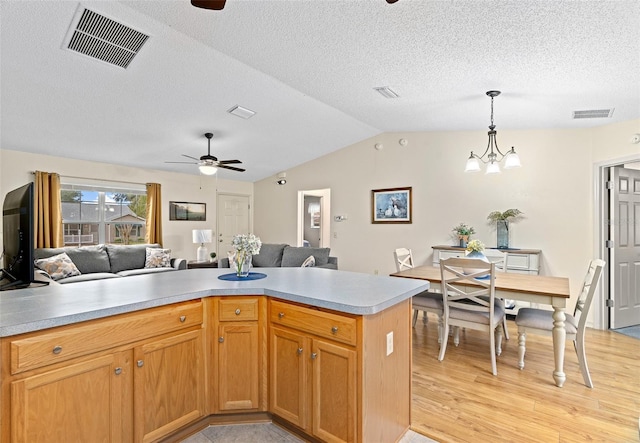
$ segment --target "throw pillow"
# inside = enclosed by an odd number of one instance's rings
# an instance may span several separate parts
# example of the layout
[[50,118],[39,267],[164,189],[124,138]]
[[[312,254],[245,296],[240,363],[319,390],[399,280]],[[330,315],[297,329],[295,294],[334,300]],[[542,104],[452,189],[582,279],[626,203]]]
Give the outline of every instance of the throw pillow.
[[171,249],[155,248],[146,248],[146,253],[145,268],[163,268],[171,266],[170,261],[170,257]]
[[302,263],[301,267],[314,267],[315,265],[315,257],[312,255],[311,255]]
[[65,278],[80,275],[81,273],[73,262],[66,253],[63,253],[46,258],[35,260],[35,266],[44,271],[55,281]]

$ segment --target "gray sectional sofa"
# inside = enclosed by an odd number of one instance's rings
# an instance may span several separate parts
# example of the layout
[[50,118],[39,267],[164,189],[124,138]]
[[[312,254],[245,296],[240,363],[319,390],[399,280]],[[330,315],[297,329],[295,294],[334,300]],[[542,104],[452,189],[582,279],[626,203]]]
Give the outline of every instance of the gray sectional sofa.
[[[337,257],[329,256],[330,248],[297,247],[293,247],[286,244],[277,244],[263,243],[260,250],[260,253],[252,257],[252,267],[299,267],[312,255],[315,260],[315,267],[333,269],[337,269],[338,265],[338,261]],[[218,268],[229,268],[229,259],[221,257],[218,262]]]
[[[171,258],[166,267],[145,267],[146,257],[146,248],[161,248],[160,244],[122,245],[107,245],[101,244],[92,246],[53,248],[35,248],[34,253],[34,260],[49,258],[65,252],[81,274],[57,279],[56,282],[63,284],[91,280],[126,277],[127,276],[180,270],[187,268],[187,259]],[[36,265],[36,271],[47,276],[46,272],[39,270]]]

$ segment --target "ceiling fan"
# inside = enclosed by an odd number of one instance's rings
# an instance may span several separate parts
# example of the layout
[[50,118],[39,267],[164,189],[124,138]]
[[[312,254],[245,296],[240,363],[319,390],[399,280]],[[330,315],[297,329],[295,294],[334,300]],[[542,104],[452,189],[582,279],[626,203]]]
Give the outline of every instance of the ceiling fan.
[[[221,10],[224,8],[226,0],[191,0],[191,4],[196,7],[205,9],[216,10]],[[385,0],[391,5],[399,0]]]
[[201,173],[205,175],[214,175],[217,171],[218,168],[227,169],[244,173],[245,169],[229,166],[231,164],[239,164],[243,162],[236,160],[223,160],[219,161],[216,157],[211,155],[210,150],[210,143],[213,133],[205,133],[204,135],[208,140],[208,149],[207,154],[200,157],[199,159],[185,154],[181,155],[196,161],[194,162],[164,162],[167,163],[197,164]]

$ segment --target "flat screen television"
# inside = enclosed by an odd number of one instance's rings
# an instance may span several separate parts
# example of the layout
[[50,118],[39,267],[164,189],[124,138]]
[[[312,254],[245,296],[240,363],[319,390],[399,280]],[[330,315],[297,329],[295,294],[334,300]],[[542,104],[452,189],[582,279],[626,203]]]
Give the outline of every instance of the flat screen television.
[[34,183],[30,183],[7,193],[3,205],[3,255],[2,269],[0,273],[0,290],[23,288],[30,285],[34,278],[34,263],[33,259],[34,239]]

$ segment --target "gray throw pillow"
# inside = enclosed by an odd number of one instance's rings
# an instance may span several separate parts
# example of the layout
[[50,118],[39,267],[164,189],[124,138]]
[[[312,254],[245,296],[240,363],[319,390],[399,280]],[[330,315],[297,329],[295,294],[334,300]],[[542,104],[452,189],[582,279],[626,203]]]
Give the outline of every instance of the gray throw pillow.
[[330,249],[330,248],[295,247],[294,247],[288,246],[283,250],[282,267],[300,267],[311,254],[315,260],[315,266],[327,265]]
[[139,245],[107,245],[107,252],[109,257],[112,273],[117,273],[126,270],[144,268],[145,266],[146,254],[146,247],[160,247],[156,244],[152,245],[144,244]]
[[47,258],[65,252],[77,268],[82,274],[110,272],[110,264],[105,245],[95,245],[79,247],[49,248],[39,248],[34,250],[34,259],[38,259]]
[[287,244],[267,244],[263,243],[260,250],[259,254],[252,256],[252,265],[256,267],[281,267],[282,263],[283,252]]

